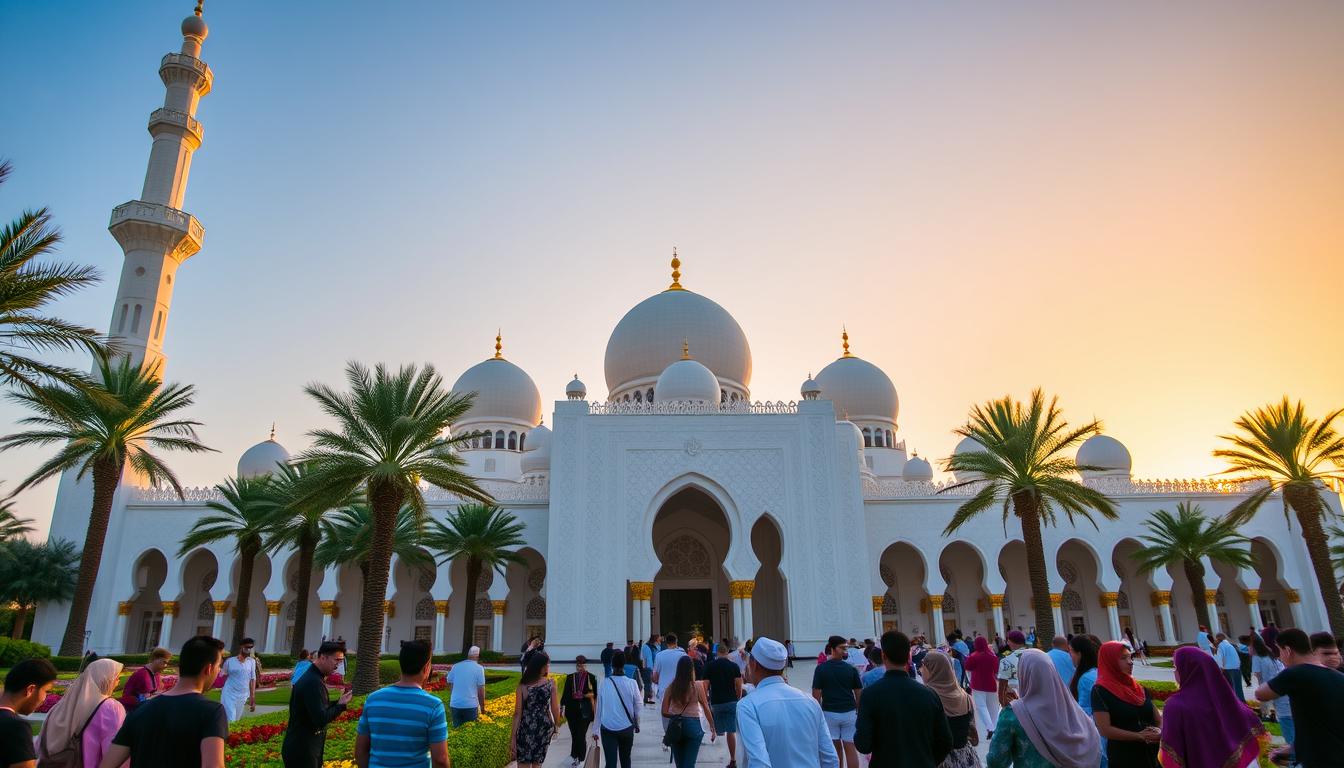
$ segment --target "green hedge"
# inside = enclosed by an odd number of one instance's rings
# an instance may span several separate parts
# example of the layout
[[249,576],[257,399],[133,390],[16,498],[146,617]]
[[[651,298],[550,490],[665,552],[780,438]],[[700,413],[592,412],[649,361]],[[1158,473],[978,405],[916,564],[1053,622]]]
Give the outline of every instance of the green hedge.
[[51,649],[45,645],[25,640],[16,640],[8,638],[0,637],[0,667],[11,667],[21,661],[33,658],[51,658]]

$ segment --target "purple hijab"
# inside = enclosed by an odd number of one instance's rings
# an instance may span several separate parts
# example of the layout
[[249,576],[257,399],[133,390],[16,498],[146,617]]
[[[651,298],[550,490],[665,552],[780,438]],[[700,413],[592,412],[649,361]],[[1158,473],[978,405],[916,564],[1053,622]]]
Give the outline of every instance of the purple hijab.
[[1259,754],[1258,738],[1265,732],[1258,718],[1244,702],[1239,701],[1213,658],[1196,647],[1186,645],[1174,653],[1174,665],[1180,689],[1168,699],[1163,710],[1161,748],[1164,765],[1174,765],[1186,768],[1244,768],[1256,760]]

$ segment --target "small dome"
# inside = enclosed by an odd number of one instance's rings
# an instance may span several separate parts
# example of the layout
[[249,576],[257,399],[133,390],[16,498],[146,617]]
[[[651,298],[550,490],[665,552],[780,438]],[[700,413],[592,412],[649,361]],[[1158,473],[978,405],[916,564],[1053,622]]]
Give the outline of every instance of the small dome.
[[803,399],[808,400],[816,400],[821,393],[820,386],[810,375],[803,383],[800,389],[800,393]]
[[1126,477],[1131,474],[1132,458],[1126,447],[1119,440],[1104,434],[1097,434],[1084,441],[1077,451],[1076,460],[1077,465],[1099,467],[1097,470],[1085,471],[1081,473],[1084,477]]
[[237,464],[237,478],[251,478],[263,476],[275,472],[278,465],[289,463],[291,457],[288,451],[272,438],[253,446],[243,453]]
[[683,358],[667,366],[658,377],[654,387],[654,395],[659,403],[681,402],[698,403],[717,406],[721,398],[719,383],[713,372],[698,361],[691,358],[685,344],[683,344]]
[[198,38],[204,40],[208,35],[208,27],[201,16],[197,15],[192,15],[185,18],[181,25],[181,31],[184,37],[189,36]]
[[567,398],[573,400],[581,400],[586,399],[587,392],[585,384],[575,374],[574,379],[566,385],[565,391]]
[[[987,450],[981,443],[970,437],[964,437],[957,445],[954,450],[953,456],[972,452],[983,452]],[[963,471],[957,472],[954,471],[954,477],[957,482],[964,482],[979,479],[980,473]]]
[[895,424],[898,416],[899,404],[896,390],[890,378],[877,366],[849,353],[847,332],[844,337],[844,354],[821,370],[816,377],[816,384],[821,388],[821,397],[833,401],[838,415],[856,421],[879,421]]
[[495,357],[486,360],[470,368],[459,377],[451,390],[456,394],[477,393],[471,408],[457,423],[464,424],[481,421],[517,423],[530,426],[541,422],[542,409],[539,391],[530,376],[519,367],[501,356],[500,343],[497,336]]
[[549,470],[551,453],[551,431],[543,424],[534,428],[527,433],[526,446],[521,462],[522,471],[524,475],[536,472]]
[[906,461],[902,469],[902,479],[908,482],[930,482],[933,478],[933,469],[930,463],[926,460],[916,455]]

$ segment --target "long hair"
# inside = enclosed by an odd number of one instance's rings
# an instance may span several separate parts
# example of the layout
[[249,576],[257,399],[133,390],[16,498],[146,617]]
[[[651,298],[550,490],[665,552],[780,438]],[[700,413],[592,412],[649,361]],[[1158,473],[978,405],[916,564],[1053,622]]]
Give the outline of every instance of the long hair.
[[1272,657],[1272,653],[1268,646],[1260,636],[1256,633],[1252,633],[1248,636],[1250,649],[1255,656]]
[[543,651],[538,651],[533,652],[529,659],[521,677],[520,684],[525,686],[537,682],[542,676],[542,672],[549,662],[549,656]]
[[1088,671],[1098,667],[1098,652],[1100,644],[1096,636],[1079,634],[1072,637],[1069,642],[1070,648],[1079,654],[1079,659],[1075,667],[1075,671],[1070,683],[1070,691],[1074,699],[1079,699],[1078,687],[1081,677]]
[[674,679],[665,692],[665,696],[675,703],[688,705],[693,694],[692,688],[694,680],[694,661],[688,656],[683,656],[678,661]]

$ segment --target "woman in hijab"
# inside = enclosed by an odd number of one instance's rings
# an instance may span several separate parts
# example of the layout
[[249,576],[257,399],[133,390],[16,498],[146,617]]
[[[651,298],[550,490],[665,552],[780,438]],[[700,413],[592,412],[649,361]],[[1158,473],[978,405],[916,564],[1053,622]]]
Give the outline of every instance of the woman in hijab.
[[97,768],[126,716],[124,706],[110,698],[118,684],[123,665],[119,662],[106,658],[100,658],[89,664],[50,711],[42,726],[38,739],[39,762],[48,760],[63,752],[73,753],[78,742],[82,768]]
[[971,696],[960,686],[950,657],[940,651],[930,651],[925,658],[920,671],[925,685],[939,697],[952,732],[952,750],[938,768],[978,768],[981,764],[975,749],[979,739],[974,724],[975,713]]
[[1070,694],[1049,656],[1039,649],[1027,649],[1021,654],[1017,668],[1019,697],[1001,711],[987,757],[988,768],[1006,768],[1011,765],[1017,768],[1096,768],[1100,761],[1101,749],[1097,727],[1084,713]]
[[974,649],[965,662],[965,666],[970,678],[970,685],[976,710],[983,726],[987,733],[987,738],[992,738],[999,715],[1000,707],[997,692],[997,675],[999,659],[990,648],[988,640],[981,635],[974,639]]
[[1257,716],[1232,692],[1216,662],[1207,654],[1193,647],[1181,647],[1175,653],[1173,659],[1179,690],[1167,700],[1163,713],[1159,759],[1164,768],[1245,768],[1258,759],[1261,740],[1267,735]]
[[1109,768],[1158,768],[1157,756],[1160,737],[1161,717],[1151,698],[1151,694],[1132,677],[1133,663],[1129,649],[1121,642],[1111,641],[1102,644],[1098,654],[1098,677],[1091,694],[1093,714],[1099,732],[1107,740],[1106,753]]

